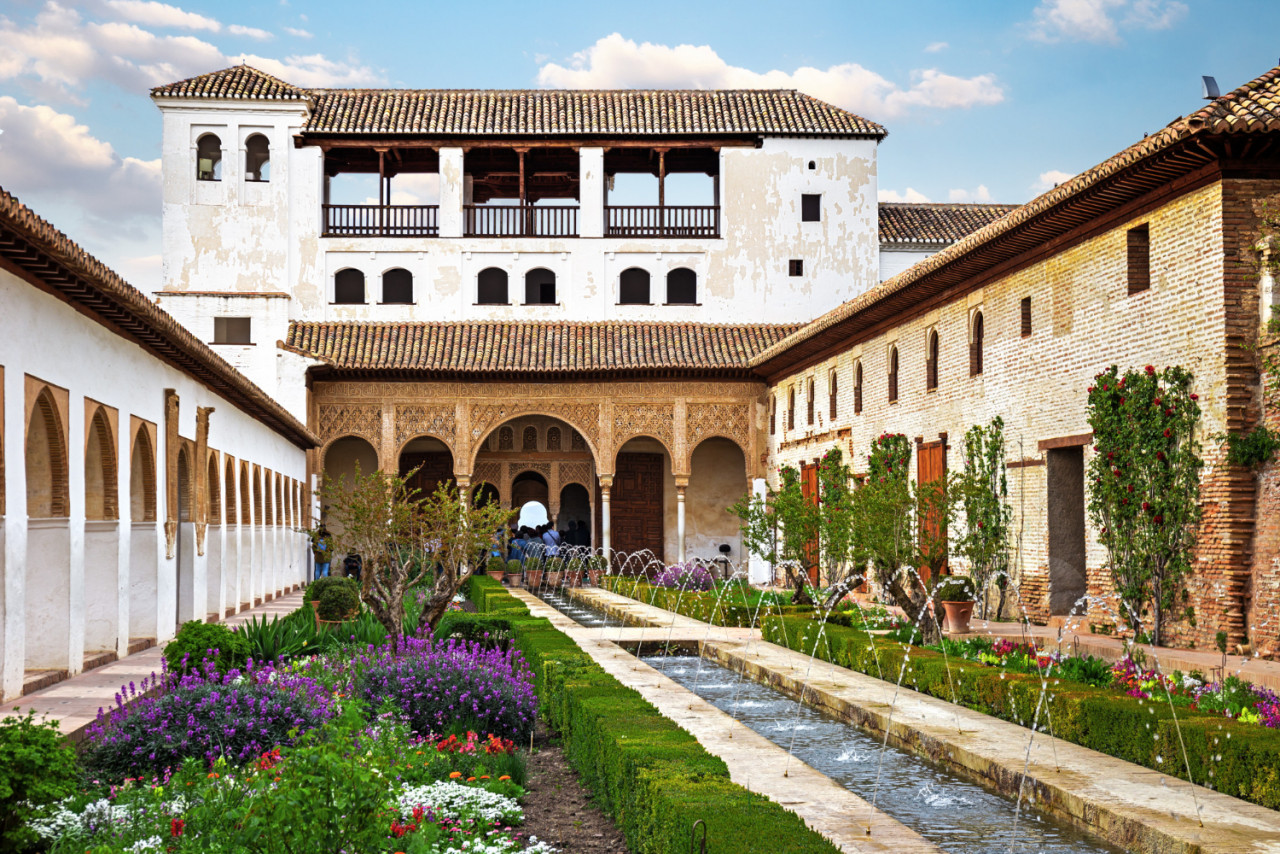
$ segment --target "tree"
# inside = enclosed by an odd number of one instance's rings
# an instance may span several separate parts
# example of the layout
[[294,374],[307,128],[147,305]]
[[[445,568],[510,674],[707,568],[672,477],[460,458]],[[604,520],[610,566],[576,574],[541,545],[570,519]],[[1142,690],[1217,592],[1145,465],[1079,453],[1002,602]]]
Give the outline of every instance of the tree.
[[1089,504],[1090,517],[1108,554],[1109,566],[1126,620],[1138,636],[1150,608],[1150,641],[1159,644],[1163,627],[1176,603],[1190,569],[1199,518],[1199,476],[1203,463],[1195,433],[1200,414],[1197,395],[1191,392],[1193,374],[1176,365],[1159,372],[1152,366],[1122,375],[1114,364],[1088,390],[1088,415],[1095,443],[1089,470],[1091,484]]
[[747,550],[774,565],[781,565],[794,589],[793,602],[797,604],[813,604],[806,588],[806,575],[813,553],[811,544],[817,539],[820,515],[817,506],[803,495],[800,471],[791,465],[779,469],[779,489],[770,493],[765,498],[749,493],[728,510],[740,518],[744,545]]
[[998,416],[986,426],[975,425],[967,431],[964,441],[964,468],[953,484],[959,506],[964,515],[966,533],[956,541],[956,552],[966,561],[978,595],[979,617],[986,619],[990,610],[991,598],[995,600],[994,619],[1000,620],[1010,569],[1009,538],[1012,519],[1005,474],[1003,420]]
[[352,480],[325,478],[321,492],[339,549],[362,556],[361,599],[393,638],[403,634],[406,593],[433,575],[431,596],[423,608],[423,623],[434,628],[475,566],[475,557],[493,541],[493,532],[506,524],[511,512],[496,505],[473,509],[464,505],[453,483],[442,483],[431,496],[421,497],[404,477],[377,471],[363,475],[357,462]]

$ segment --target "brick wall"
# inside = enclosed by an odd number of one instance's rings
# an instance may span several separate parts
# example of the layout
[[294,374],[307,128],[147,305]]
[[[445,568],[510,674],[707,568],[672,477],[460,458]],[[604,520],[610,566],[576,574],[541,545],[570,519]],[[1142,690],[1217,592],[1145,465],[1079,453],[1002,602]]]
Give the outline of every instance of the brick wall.
[[[1007,461],[1027,463],[1008,470],[1022,610],[1036,621],[1048,617],[1048,541],[1045,455],[1038,448],[1039,441],[1088,433],[1086,391],[1095,374],[1114,363],[1126,368],[1179,364],[1193,372],[1203,411],[1201,435],[1206,457],[1203,500],[1205,515],[1195,577],[1188,590],[1198,626],[1177,626],[1178,639],[1207,645],[1220,625],[1236,635],[1243,634],[1242,583],[1247,574],[1252,507],[1242,474],[1221,467],[1222,448],[1210,438],[1247,419],[1254,382],[1251,355],[1241,344],[1257,331],[1257,275],[1242,247],[1256,241],[1251,199],[1272,189],[1265,182],[1231,181],[1210,183],[987,285],[773,385],[782,411],[790,384],[797,389],[796,429],[786,431],[783,417],[770,441],[771,468],[817,457],[838,443],[857,471],[864,470],[871,439],[886,430],[934,441],[941,432],[949,435],[948,468],[962,467],[962,436],[967,429],[1001,414],[1006,424]],[[1103,551],[1089,525],[1086,550],[1091,622],[1119,623]],[[1150,227],[1151,289],[1130,296],[1127,279],[1127,231],[1144,223]],[[986,329],[982,375],[969,376],[969,335],[975,310],[982,310]],[[925,345],[930,329],[940,335],[939,388],[926,392]],[[893,345],[899,349],[899,400],[887,402],[887,357]],[[853,415],[854,365],[861,360],[864,376],[863,413]],[[815,424],[807,424],[803,383],[813,378],[816,391]],[[829,419],[829,371],[839,372],[836,419]],[[1020,303],[1031,297],[1032,335],[1022,337]],[[1086,466],[1093,449],[1085,446]]]

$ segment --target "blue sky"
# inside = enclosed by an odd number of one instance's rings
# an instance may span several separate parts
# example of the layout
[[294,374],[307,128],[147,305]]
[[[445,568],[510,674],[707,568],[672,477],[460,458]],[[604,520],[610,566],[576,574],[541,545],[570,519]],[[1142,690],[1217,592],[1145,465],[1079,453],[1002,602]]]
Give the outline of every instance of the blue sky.
[[1028,0],[1024,2],[776,2],[516,3],[324,3],[287,0],[164,3],[153,0],[5,0],[0,10],[0,183],[146,291],[160,287],[159,168],[160,118],[147,96],[148,87],[233,64],[242,59],[300,85],[428,87],[796,87],[884,124],[891,131],[879,154],[882,199],[1022,202],[1199,106],[1201,74],[1215,75],[1224,92],[1280,63],[1280,40],[1274,27],[1247,23],[1275,21],[1275,2],[1167,0]]

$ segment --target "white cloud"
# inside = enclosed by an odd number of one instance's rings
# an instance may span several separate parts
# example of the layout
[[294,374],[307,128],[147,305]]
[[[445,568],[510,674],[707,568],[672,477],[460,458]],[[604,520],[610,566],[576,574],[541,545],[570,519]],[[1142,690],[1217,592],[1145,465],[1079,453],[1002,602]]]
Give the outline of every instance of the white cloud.
[[1031,187],[1032,190],[1038,192],[1045,192],[1075,177],[1074,174],[1065,172],[1060,170],[1048,170],[1040,174],[1037,181]]
[[228,32],[233,35],[264,41],[273,39],[274,35],[268,31],[257,28],[244,26],[236,24],[228,27]]
[[951,189],[948,194],[948,200],[953,203],[989,203],[993,201],[988,188],[984,185],[980,185],[974,190],[969,190],[961,188],[957,189]]
[[900,193],[896,190],[884,189],[879,189],[877,193],[878,201],[882,203],[928,203],[930,200],[927,196],[911,187],[907,187],[904,193]]
[[1189,7],[1177,0],[1043,0],[1034,11],[1029,33],[1033,39],[1046,42],[1067,41],[1083,41],[1106,44],[1117,44],[1121,42],[1120,33],[1121,29],[1167,29],[1186,15]]
[[537,79],[541,86],[565,88],[794,88],[836,105],[873,118],[893,117],[913,108],[964,108],[1001,102],[1005,94],[993,75],[987,74],[962,79],[930,68],[913,72],[911,85],[907,89],[853,62],[822,69],[804,66],[793,71],[772,70],[761,72],[730,65],[709,46],[639,44],[614,32],[572,56],[567,65],[548,63],[541,66]]
[[949,44],[943,40],[938,42],[934,42],[925,47],[925,52],[930,53],[935,53],[940,52],[948,48]]
[[282,27],[286,33],[297,38],[309,39],[313,37],[312,33],[304,29],[289,27]]
[[125,20],[153,27],[175,28],[218,32],[222,26],[217,20],[170,5],[152,0],[107,0],[105,6],[121,18]]

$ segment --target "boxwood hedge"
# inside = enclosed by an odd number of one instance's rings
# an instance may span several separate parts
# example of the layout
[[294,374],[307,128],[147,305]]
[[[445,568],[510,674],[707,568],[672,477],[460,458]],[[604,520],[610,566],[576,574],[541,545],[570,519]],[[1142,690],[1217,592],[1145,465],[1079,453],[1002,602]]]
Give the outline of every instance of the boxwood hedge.
[[654,586],[625,576],[608,576],[600,578],[600,587],[663,609],[718,626],[739,627],[751,627],[767,615],[798,615],[812,612],[811,606],[781,605],[767,605],[759,607],[745,604],[739,594],[735,603],[735,594],[732,590],[721,595],[714,592],[707,593]]

